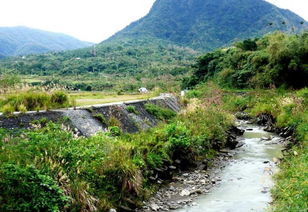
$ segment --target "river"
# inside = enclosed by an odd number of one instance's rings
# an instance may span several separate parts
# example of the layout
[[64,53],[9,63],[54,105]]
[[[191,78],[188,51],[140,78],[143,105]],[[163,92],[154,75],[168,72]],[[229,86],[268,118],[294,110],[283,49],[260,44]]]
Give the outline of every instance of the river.
[[281,150],[283,149],[283,145],[278,142],[281,139],[276,135],[264,131],[262,127],[254,125],[250,125],[242,121],[239,126],[245,130],[243,137],[244,146],[238,149],[238,152],[235,157],[222,171],[219,175],[221,180],[220,184],[216,186],[207,194],[199,196],[194,202],[194,206],[187,206],[181,209],[175,210],[177,212],[258,212],[264,212],[272,200],[271,197],[270,190],[273,186],[272,174],[277,171],[277,167],[275,163],[276,158],[278,158],[282,156]]

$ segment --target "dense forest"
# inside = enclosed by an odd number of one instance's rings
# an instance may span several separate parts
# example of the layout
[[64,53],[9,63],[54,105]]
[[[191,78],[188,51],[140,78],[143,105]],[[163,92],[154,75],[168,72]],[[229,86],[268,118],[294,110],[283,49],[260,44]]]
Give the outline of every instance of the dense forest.
[[274,87],[295,88],[302,88],[308,85],[308,32],[297,35],[288,35],[278,32],[258,39],[250,39],[235,43],[235,45],[231,47],[217,50],[200,57],[197,59],[192,76],[184,79],[182,86],[185,88],[190,88],[202,82],[215,79],[221,86],[232,88],[269,88]]
[[267,33],[279,30],[289,33],[297,33],[307,29],[307,22],[297,15],[288,10],[281,9],[263,0],[195,0],[191,1],[183,0],[160,0],[155,2],[150,12],[143,18],[133,23],[113,36],[108,40],[121,40],[127,38],[141,38],[146,36],[150,36],[154,39],[158,38],[182,46],[189,47],[202,52],[215,50],[214,49],[229,45],[236,41],[248,38],[259,37]]

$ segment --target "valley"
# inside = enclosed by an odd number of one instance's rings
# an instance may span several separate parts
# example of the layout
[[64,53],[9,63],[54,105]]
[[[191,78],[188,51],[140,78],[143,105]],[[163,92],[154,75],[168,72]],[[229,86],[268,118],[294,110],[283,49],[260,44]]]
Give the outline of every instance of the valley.
[[0,27],[0,211],[104,211],[108,212],[151,211],[199,212],[204,211],[243,211],[301,212],[307,211],[308,101],[308,22],[291,11],[260,0],[156,0],[147,15],[130,24],[106,40],[96,44],[81,41],[66,35],[21,27],[11,28]]

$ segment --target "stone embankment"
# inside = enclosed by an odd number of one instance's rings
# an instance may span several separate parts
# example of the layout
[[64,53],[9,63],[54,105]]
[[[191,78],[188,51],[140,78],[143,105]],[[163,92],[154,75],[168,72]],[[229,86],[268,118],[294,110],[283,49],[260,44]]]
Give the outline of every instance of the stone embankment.
[[[30,129],[35,121],[44,119],[56,122],[59,121],[68,123],[70,126],[77,134],[85,136],[91,136],[97,133],[106,131],[111,119],[119,125],[124,132],[132,133],[155,126],[158,122],[157,118],[149,113],[145,108],[145,104],[154,104],[164,108],[170,109],[176,112],[180,112],[180,103],[175,96],[168,94],[164,94],[164,95],[146,100],[140,100],[114,103],[75,108],[63,109],[47,111],[29,112],[23,114],[19,113],[14,113],[13,115],[9,116],[0,115],[0,128],[13,129]],[[135,110],[135,113],[129,112],[127,109],[128,106],[133,106]]]

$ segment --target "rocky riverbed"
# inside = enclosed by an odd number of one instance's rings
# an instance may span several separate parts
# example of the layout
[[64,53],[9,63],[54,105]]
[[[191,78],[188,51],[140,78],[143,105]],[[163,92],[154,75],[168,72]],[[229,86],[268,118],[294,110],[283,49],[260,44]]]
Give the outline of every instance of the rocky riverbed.
[[[276,169],[275,164],[280,160],[278,159],[281,155],[282,143],[286,140],[274,134],[264,131],[264,127],[249,124],[249,121],[240,121],[238,124],[241,129],[245,130],[244,136],[237,138],[237,148],[234,150],[225,149],[220,151],[220,155],[211,161],[206,160],[199,164],[198,168],[194,170],[186,172],[181,172],[172,179],[171,183],[163,187],[150,199],[146,202],[143,208],[136,210],[141,212],[158,211],[166,211],[173,210],[181,212],[199,212],[204,211],[209,207],[213,208],[209,211],[237,211],[234,207],[238,204],[239,206],[238,211],[243,211],[253,209],[256,211],[264,211],[271,199],[269,191],[272,185],[271,176]],[[246,195],[245,197],[234,198],[235,194]],[[246,198],[255,198],[255,203]],[[216,209],[214,205],[217,205]]]

